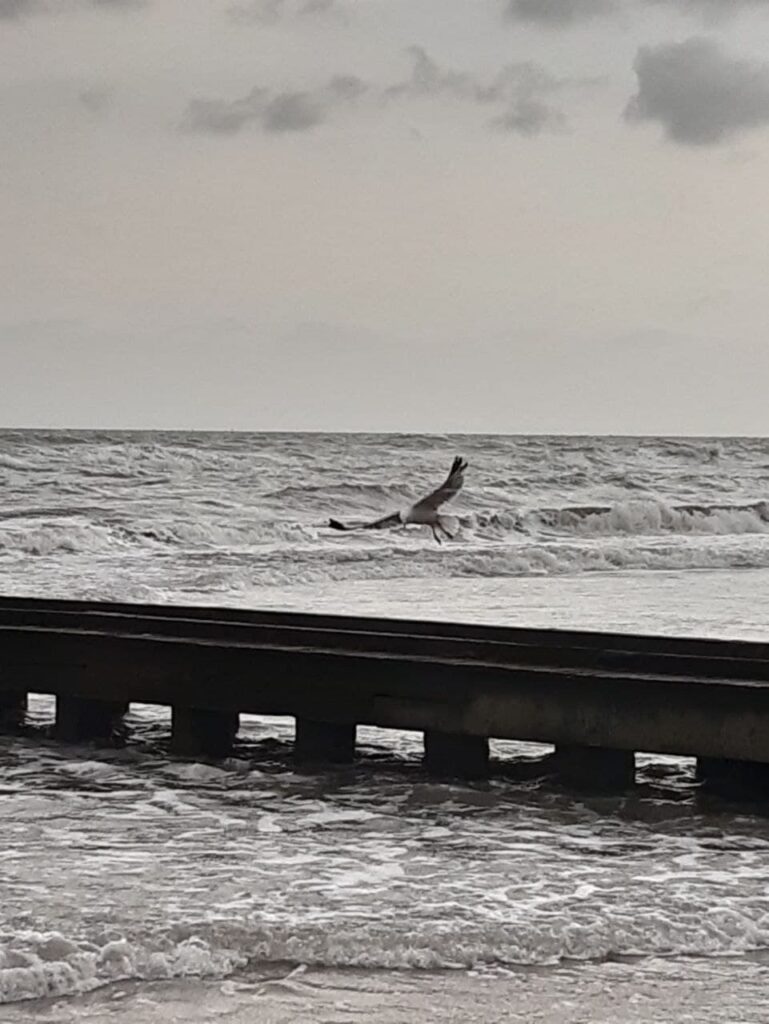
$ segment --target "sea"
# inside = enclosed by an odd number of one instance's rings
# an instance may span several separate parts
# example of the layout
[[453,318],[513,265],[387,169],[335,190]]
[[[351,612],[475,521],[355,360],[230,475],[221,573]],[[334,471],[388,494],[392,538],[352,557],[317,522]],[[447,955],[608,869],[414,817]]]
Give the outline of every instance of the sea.
[[[767,1024],[769,1020],[769,813],[759,804],[716,796],[700,787],[692,760],[640,753],[637,786],[622,795],[584,795],[530,770],[548,747],[495,740],[490,779],[478,783],[435,781],[422,771],[419,734],[361,727],[357,763],[320,772],[293,765],[293,720],[244,716],[232,757],[189,761],[169,754],[170,710],[132,704],[125,745],[68,747],[47,738],[54,711],[51,697],[32,694],[26,735],[0,737],[0,1024],[30,1021],[128,1024],[286,1022],[547,1022],[551,1024]],[[757,438],[603,437],[0,430],[0,590],[2,594],[340,613],[688,636],[769,639],[769,439]],[[464,488],[450,508],[456,536],[439,545],[423,527],[341,533],[328,529],[329,516],[357,524],[404,507],[440,483],[457,453],[469,461]]]

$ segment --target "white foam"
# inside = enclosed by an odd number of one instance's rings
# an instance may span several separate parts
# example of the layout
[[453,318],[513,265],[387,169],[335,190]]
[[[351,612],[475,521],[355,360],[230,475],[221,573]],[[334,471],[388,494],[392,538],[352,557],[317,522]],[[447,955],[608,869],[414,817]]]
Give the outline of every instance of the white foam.
[[83,993],[118,980],[133,979],[153,980],[192,976],[201,977],[224,976],[247,963],[244,955],[230,951],[213,949],[206,941],[194,936],[177,943],[162,951],[147,949],[123,938],[106,942],[100,947],[73,941],[56,932],[46,933],[21,933],[0,949],[0,1004],[46,997],[59,997]]

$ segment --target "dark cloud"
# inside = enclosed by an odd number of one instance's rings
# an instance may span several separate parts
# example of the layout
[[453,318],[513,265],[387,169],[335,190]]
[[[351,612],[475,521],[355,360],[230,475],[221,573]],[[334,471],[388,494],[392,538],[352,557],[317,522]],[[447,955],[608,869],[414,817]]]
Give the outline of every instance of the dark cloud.
[[259,125],[264,131],[276,133],[308,130],[323,122],[335,108],[354,102],[368,90],[368,85],[356,76],[334,76],[326,85],[314,92],[300,91],[289,91],[274,93],[267,89],[256,87],[247,96],[230,101],[215,99],[194,99],[188,105],[182,124],[183,130],[222,135],[235,134],[249,124]]
[[489,110],[489,125],[494,128],[531,136],[543,131],[562,127],[565,123],[564,115],[550,101],[551,96],[571,83],[557,79],[535,64],[523,62],[506,66],[488,80],[440,66],[421,47],[412,47],[409,51],[413,63],[408,78],[385,87],[375,86],[353,75],[336,75],[321,88],[311,91],[288,90],[278,93],[257,87],[246,96],[229,101],[218,99],[194,99],[189,103],[182,122],[183,130],[220,135],[235,134],[251,123],[268,132],[306,131],[324,122],[336,110],[368,97],[375,109],[385,103],[404,102],[433,97],[479,106]]
[[357,76],[351,75],[338,75],[331,78],[326,88],[327,96],[340,101],[355,101],[369,91],[369,85]]
[[632,121],[659,121],[669,139],[682,144],[695,145],[712,145],[728,140],[741,132],[769,124],[769,63],[727,57],[712,39],[692,38],[682,43],[640,48],[634,66],[638,81],[638,91],[625,110],[626,119]]
[[218,99],[192,99],[188,105],[182,127],[186,130],[197,132],[227,135],[237,133],[247,124],[258,120],[263,113],[269,99],[268,90],[256,87],[247,96],[230,101]]
[[588,20],[597,16],[608,14],[617,9],[616,0],[509,0],[506,9],[507,16],[513,20],[554,27],[567,26]]
[[562,112],[536,99],[521,99],[504,113],[493,120],[493,125],[503,130],[517,133],[526,136],[534,136],[547,129],[554,130],[565,127],[566,119]]
[[324,110],[318,102],[308,93],[300,92],[287,92],[276,96],[267,105],[263,113],[263,125],[266,132],[304,131],[313,127],[320,123],[324,117]]

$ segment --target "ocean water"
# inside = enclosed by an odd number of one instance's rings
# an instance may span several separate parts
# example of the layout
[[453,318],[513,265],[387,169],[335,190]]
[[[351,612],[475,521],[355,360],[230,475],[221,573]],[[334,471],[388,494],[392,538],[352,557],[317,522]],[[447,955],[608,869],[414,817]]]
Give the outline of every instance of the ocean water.
[[[769,819],[758,805],[725,803],[701,790],[687,759],[641,756],[637,789],[621,796],[585,798],[534,776],[530,766],[547,748],[496,742],[491,780],[472,784],[438,783],[422,774],[419,734],[362,728],[359,761],[349,768],[312,773],[296,770],[291,759],[292,721],[244,716],[235,752],[227,761],[193,763],[170,756],[168,709],[133,705],[129,740],[123,748],[67,748],[45,739],[53,702],[37,695],[31,701],[31,736],[0,738],[0,1021],[349,1021],[764,1022],[769,963]],[[0,431],[0,593],[398,615],[411,617],[769,639],[769,440],[721,439],[46,432]],[[339,535],[325,526],[329,516],[358,522],[406,505],[439,482],[457,452],[470,461],[465,488],[453,507],[458,536],[440,546],[421,527]]]

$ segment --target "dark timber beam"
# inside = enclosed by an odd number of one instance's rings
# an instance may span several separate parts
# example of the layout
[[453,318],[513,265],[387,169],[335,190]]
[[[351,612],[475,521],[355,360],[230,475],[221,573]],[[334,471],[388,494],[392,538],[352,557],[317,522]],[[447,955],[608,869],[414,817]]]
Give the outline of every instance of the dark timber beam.
[[104,700],[58,695],[56,699],[56,718],[54,732],[56,738],[65,742],[79,742],[93,740],[109,741],[119,729],[122,718],[128,709],[127,701]]
[[635,778],[635,754],[630,751],[570,744],[557,745],[553,758],[553,764],[560,781],[567,785],[578,789],[600,791],[621,791],[633,785]]
[[216,758],[226,757],[231,753],[233,742],[239,730],[239,714],[235,712],[173,706],[172,711],[172,725],[171,748],[173,753],[183,756],[208,756]]
[[424,730],[424,766],[430,773],[439,776],[472,779],[483,778],[488,775],[489,743],[487,738],[440,732],[435,730]]
[[299,762],[316,762],[349,763],[354,759],[356,739],[356,724],[325,722],[303,717],[296,717],[295,756]]

